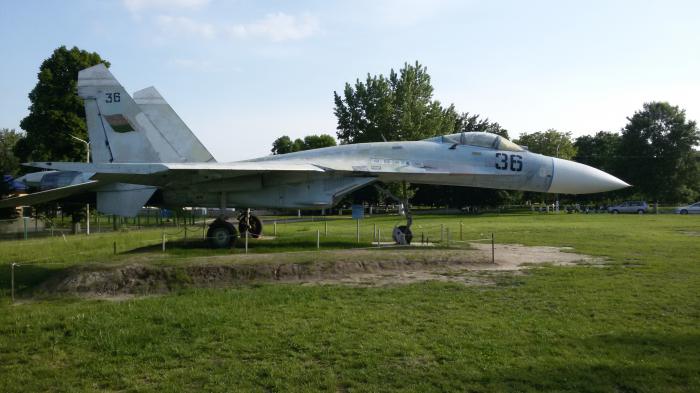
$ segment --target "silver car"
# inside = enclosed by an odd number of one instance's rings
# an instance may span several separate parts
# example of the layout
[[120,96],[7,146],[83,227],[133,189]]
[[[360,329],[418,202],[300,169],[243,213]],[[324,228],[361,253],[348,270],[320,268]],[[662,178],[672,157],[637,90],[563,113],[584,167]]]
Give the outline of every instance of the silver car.
[[622,203],[614,206],[608,207],[608,212],[613,214],[624,213],[632,213],[643,214],[648,212],[649,207],[646,201],[626,201]]
[[676,213],[681,214],[700,214],[700,202],[696,202],[696,203],[690,205],[679,207],[676,209]]

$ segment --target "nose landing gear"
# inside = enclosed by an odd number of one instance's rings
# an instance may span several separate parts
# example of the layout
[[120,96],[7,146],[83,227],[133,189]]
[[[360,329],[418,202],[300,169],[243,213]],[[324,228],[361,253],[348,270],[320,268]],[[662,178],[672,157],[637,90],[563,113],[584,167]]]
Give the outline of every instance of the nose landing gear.
[[382,194],[402,204],[405,216],[407,221],[406,225],[400,225],[395,227],[392,232],[392,237],[395,243],[401,245],[410,245],[413,235],[411,230],[412,220],[412,216],[410,212],[410,207],[407,195],[406,183],[405,180],[402,184],[404,199],[399,198],[387,189],[375,184],[375,188]]

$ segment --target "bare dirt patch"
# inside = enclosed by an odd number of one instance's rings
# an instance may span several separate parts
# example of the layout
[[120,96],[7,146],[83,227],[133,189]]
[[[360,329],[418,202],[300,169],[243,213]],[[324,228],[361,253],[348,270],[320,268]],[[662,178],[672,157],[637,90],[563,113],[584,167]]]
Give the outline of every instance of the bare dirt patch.
[[61,293],[104,298],[165,293],[185,287],[221,287],[254,282],[295,282],[307,285],[341,284],[363,286],[383,286],[436,280],[463,283],[469,285],[494,285],[501,274],[518,271],[538,264],[569,265],[581,263],[601,263],[601,259],[581,254],[572,253],[563,248],[497,244],[495,248],[495,263],[491,263],[491,244],[471,244],[471,249],[441,249],[415,248],[366,249],[270,254],[231,255],[168,261],[152,257],[150,262],[143,255],[116,266],[90,265],[66,269],[40,285],[34,293]]

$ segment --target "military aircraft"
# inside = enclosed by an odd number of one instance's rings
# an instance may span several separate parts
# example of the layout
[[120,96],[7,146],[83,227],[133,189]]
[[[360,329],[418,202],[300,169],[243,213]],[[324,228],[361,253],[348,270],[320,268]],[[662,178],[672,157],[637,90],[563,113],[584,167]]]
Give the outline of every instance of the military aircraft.
[[[74,177],[70,184],[29,195],[0,201],[0,207],[41,203],[88,191],[96,193],[98,212],[134,217],[145,204],[176,208],[188,206],[224,208],[230,207],[243,208],[238,229],[256,236],[262,233],[262,222],[250,212],[250,208],[274,208],[319,209],[332,207],[345,195],[366,185],[393,182],[491,188],[565,194],[597,193],[628,187],[627,183],[611,175],[587,165],[534,153],[498,135],[481,132],[464,132],[440,136],[418,141],[382,142],[343,145],[228,163],[218,163],[158,93],[151,88],[135,93],[133,99],[102,63],[78,72],[78,95],[84,99],[92,162],[34,162],[25,165],[57,171],[52,176]],[[239,236],[236,228],[223,216],[210,223],[207,236],[212,247],[227,247]],[[401,243],[411,243],[411,220],[408,214],[407,224],[394,229],[394,239]]]

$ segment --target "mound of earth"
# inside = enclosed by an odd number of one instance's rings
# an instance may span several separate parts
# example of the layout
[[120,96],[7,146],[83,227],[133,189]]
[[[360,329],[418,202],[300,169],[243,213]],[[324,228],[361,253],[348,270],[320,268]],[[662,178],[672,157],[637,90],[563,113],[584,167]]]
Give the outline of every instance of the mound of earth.
[[86,296],[104,296],[141,295],[165,293],[187,287],[222,287],[251,282],[296,282],[309,285],[320,284],[342,284],[374,286],[435,280],[484,285],[496,283],[492,275],[500,272],[517,271],[536,264],[569,265],[579,263],[592,263],[600,260],[590,256],[568,252],[564,249],[553,247],[530,247],[519,245],[495,245],[495,264],[491,260],[491,244],[471,244],[472,249],[423,249],[409,248],[341,250],[297,253],[233,255],[189,259],[185,262],[171,263],[147,263],[143,260],[128,261],[120,266],[89,265],[70,268],[62,271],[40,285],[35,292],[53,294],[59,293]]

